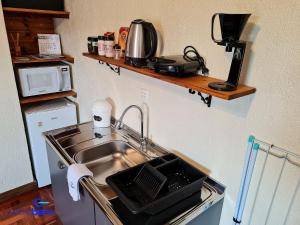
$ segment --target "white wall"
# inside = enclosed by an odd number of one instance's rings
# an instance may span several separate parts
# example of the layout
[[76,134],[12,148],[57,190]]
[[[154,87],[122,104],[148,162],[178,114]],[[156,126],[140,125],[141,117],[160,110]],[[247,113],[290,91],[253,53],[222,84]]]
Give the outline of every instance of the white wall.
[[29,156],[22,117],[18,97],[11,60],[3,15],[2,9],[0,4],[0,49],[0,75],[1,79],[0,84],[0,148],[0,193],[10,190],[33,181]]
[[[299,13],[300,5],[298,0],[281,1],[267,0],[238,1],[234,0],[218,1],[189,0],[185,1],[177,0],[127,0],[129,1],[66,0],[66,8],[72,13],[69,20],[60,19],[56,21],[58,33],[62,35],[63,51],[75,57],[73,72],[75,88],[78,93],[77,101],[80,105],[80,117],[82,122],[90,119],[90,111],[93,101],[98,98],[110,97],[115,104],[116,118],[127,105],[140,103],[140,89],[144,88],[150,91],[149,107],[150,123],[150,138],[165,147],[178,150],[205,166],[211,171],[211,175],[227,186],[226,202],[223,212],[222,225],[228,224],[231,220],[245,153],[246,141],[250,133],[260,138],[300,153],[300,121],[299,117],[300,109],[299,86],[300,86],[299,65],[300,49],[298,41],[300,34]],[[83,57],[82,52],[87,52],[86,41],[87,36],[97,35],[107,31],[117,31],[122,26],[128,26],[133,19],[140,18],[153,22],[165,41],[163,54],[180,54],[186,45],[194,45],[206,59],[211,76],[226,79],[232,56],[224,51],[224,47],[214,44],[210,37],[210,19],[215,12],[229,12],[234,13],[251,12],[252,14],[244,33],[243,38],[253,43],[247,54],[242,82],[257,88],[257,92],[253,95],[228,102],[213,97],[211,108],[207,108],[197,96],[191,96],[186,89],[121,69],[121,76],[118,76],[105,66],[99,65],[96,61]],[[132,113],[126,118],[128,123],[137,128],[136,114]]]

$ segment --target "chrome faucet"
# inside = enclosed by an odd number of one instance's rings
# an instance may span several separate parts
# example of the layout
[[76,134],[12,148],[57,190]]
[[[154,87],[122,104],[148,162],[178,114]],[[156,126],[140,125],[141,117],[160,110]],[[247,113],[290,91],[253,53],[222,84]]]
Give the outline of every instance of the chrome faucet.
[[142,150],[146,145],[146,138],[144,136],[144,128],[143,130],[144,124],[143,126],[144,120],[144,115],[142,110],[141,107],[140,107],[136,105],[131,105],[127,107],[123,112],[120,118],[116,123],[116,129],[120,130],[121,128],[122,130],[123,123],[123,119],[128,110],[132,108],[135,108],[139,110],[141,117],[141,126],[140,124],[141,130],[141,134],[140,143]]

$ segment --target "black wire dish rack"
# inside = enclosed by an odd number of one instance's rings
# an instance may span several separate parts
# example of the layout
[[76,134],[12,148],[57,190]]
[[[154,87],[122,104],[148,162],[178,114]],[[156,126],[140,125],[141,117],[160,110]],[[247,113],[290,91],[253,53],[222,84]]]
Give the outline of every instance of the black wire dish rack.
[[163,211],[172,207],[183,200],[190,199],[190,201],[195,203],[195,199],[201,200],[201,190],[203,183],[207,176],[180,158],[173,154],[168,154],[150,161],[117,173],[106,178],[106,181],[117,194],[122,203],[126,206],[131,213],[138,214],[156,215]]

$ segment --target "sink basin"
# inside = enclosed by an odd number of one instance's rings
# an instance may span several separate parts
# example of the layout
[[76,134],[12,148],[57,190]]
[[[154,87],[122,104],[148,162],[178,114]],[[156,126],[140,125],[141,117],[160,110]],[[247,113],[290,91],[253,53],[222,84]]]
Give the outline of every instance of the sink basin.
[[126,142],[122,141],[113,141],[88,149],[84,150],[76,154],[74,158],[77,163],[82,163],[86,165],[88,169],[93,172],[93,178],[96,183],[100,185],[106,185],[105,178],[119,171],[126,169],[130,167],[147,161],[146,156],[135,149]]

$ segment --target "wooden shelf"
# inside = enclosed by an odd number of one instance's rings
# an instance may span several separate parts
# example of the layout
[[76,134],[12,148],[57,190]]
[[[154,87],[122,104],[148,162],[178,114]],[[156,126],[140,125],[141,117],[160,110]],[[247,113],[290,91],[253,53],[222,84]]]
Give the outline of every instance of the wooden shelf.
[[31,59],[29,60],[21,60],[17,58],[19,57],[13,57],[12,60],[13,64],[26,64],[37,63],[54,62],[61,62],[65,61],[70,63],[74,63],[74,58],[68,55],[64,55],[64,58],[48,59],[37,59],[30,56],[21,56],[23,57],[27,57]]
[[62,98],[67,97],[76,97],[77,95],[77,93],[73,91],[65,91],[67,92],[62,92],[58,93],[48,94],[36,96],[28,97],[20,97],[20,104],[22,105],[39,102],[47,101],[49,100]]
[[33,14],[37,15],[41,15],[50,16],[56,18],[69,18],[70,13],[68,12],[63,11],[45,10],[34,9],[20,8],[7,7],[3,7],[3,12],[6,13],[14,13],[25,14],[29,14],[33,15]]
[[113,59],[87,53],[83,53],[84,56],[100,61],[122,68],[123,68],[151,77],[162,80],[166,82],[174,84],[183,87],[194,90],[195,91],[226,100],[230,100],[249,95],[255,92],[257,90],[253,87],[251,87],[244,85],[239,85],[237,90],[229,92],[220,91],[214,90],[208,87],[208,83],[215,82],[223,82],[223,80],[218,79],[210,77],[206,77],[197,75],[183,78],[174,77],[160,74],[154,72],[153,70],[134,67],[129,65],[125,64],[123,59],[119,60],[115,60]]

